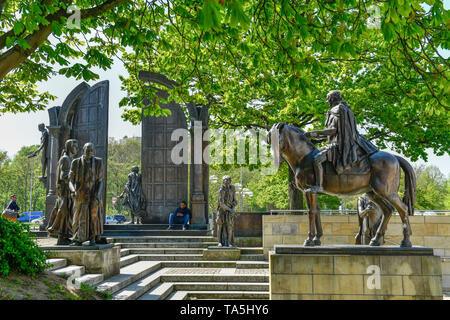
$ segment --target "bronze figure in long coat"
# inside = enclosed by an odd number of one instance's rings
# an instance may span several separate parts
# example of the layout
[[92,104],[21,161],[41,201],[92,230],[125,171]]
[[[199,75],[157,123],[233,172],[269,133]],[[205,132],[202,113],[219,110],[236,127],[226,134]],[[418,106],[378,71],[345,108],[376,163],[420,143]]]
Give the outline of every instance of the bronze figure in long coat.
[[73,245],[80,245],[85,241],[89,240],[91,246],[98,242],[103,232],[103,224],[100,216],[101,200],[100,190],[103,177],[103,166],[101,158],[94,157],[94,145],[91,143],[86,143],[83,148],[83,156],[77,158],[72,161],[69,177],[74,192],[75,192],[73,224],[72,227],[74,236],[73,239]]
[[61,157],[58,162],[57,173],[56,194],[57,198],[55,206],[51,213],[47,229],[50,236],[54,237],[58,237],[57,245],[67,245],[71,243],[70,237],[72,236],[72,216],[73,202],[69,185],[69,177],[70,169],[73,158],[78,153],[78,141],[74,139],[66,140],[65,148]]

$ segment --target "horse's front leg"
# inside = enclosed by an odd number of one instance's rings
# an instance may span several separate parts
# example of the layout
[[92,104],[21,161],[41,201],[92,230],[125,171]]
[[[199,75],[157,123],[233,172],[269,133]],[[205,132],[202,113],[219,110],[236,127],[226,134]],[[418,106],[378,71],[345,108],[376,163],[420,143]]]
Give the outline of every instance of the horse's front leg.
[[308,210],[309,228],[308,237],[304,242],[304,246],[315,246],[314,239],[319,240],[319,244],[321,240],[316,238],[316,205],[315,201],[317,201],[317,196],[316,195],[311,193],[312,192],[305,192]]

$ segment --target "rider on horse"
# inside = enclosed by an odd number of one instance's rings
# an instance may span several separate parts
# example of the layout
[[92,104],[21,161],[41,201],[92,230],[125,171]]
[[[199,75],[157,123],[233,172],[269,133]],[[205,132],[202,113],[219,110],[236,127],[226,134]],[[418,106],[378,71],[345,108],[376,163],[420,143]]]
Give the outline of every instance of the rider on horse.
[[355,118],[350,108],[346,102],[341,102],[342,96],[338,90],[333,90],[328,93],[326,99],[331,108],[327,113],[325,124],[328,129],[308,132],[304,135],[311,137],[328,136],[328,144],[317,153],[314,158],[314,168],[316,185],[304,192],[318,193],[323,191],[323,170],[322,163],[326,160],[331,161],[338,175],[343,173],[346,170],[354,166],[363,156],[367,156],[378,151],[378,148],[362,136],[357,130]]

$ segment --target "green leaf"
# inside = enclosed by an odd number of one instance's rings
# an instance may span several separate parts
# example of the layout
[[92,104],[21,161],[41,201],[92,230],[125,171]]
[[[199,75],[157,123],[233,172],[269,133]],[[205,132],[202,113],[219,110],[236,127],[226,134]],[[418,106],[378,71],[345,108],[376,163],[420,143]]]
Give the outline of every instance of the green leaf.
[[27,41],[28,40],[26,40],[22,38],[18,38],[17,41],[18,45],[24,49],[26,50],[31,48],[31,47]]
[[13,30],[15,35],[19,35],[24,29],[25,28],[23,23],[19,21],[17,21],[14,25],[14,26]]
[[58,22],[54,21],[52,23],[52,28],[53,32],[55,35],[60,36],[62,33],[61,25]]
[[202,28],[206,30],[212,29],[220,26],[221,16],[219,4],[217,0],[205,0],[203,7],[200,13],[199,23]]

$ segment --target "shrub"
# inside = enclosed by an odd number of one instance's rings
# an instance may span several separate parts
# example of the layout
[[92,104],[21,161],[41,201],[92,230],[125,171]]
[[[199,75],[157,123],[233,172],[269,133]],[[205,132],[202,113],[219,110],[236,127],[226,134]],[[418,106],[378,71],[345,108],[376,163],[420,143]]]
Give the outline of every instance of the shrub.
[[0,275],[7,275],[13,270],[23,274],[32,275],[43,271],[48,266],[46,262],[47,254],[39,248],[33,240],[34,235],[29,231],[29,226],[21,224],[17,222],[10,221],[1,216],[0,217]]

